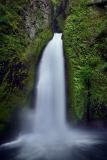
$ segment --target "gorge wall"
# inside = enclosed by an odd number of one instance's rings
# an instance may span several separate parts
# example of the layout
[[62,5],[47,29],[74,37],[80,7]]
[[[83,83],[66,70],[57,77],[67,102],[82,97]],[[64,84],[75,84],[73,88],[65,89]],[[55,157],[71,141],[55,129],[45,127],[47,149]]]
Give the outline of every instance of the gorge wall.
[[[16,110],[20,110],[22,106],[26,106],[30,101],[31,95],[33,88],[35,76],[35,64],[37,64],[41,51],[46,44],[52,36],[51,25],[51,6],[49,0],[31,0],[33,1],[27,0],[14,0],[16,1],[10,0],[1,0],[0,3],[0,59],[0,133],[4,132],[7,126],[12,119],[12,115],[15,115]],[[12,122],[12,125],[15,125],[16,121]]]
[[70,120],[72,116],[73,121],[85,122],[93,124],[95,123],[96,126],[105,126],[107,119],[107,46],[107,20],[106,15],[107,17],[107,12],[106,5],[102,6],[102,2],[98,5],[92,5],[92,1],[88,0],[72,0],[71,10],[69,15],[66,20],[64,30],[64,47],[65,51],[66,65],[68,85],[67,89],[68,107],[68,113]]

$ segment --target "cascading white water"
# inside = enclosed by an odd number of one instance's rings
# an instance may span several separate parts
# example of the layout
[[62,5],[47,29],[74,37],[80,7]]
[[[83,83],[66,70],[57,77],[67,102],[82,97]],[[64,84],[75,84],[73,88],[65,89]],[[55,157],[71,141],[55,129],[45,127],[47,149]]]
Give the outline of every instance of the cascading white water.
[[73,146],[88,146],[91,144],[96,143],[94,139],[95,137],[86,133],[82,131],[71,128],[68,127],[66,122],[65,113],[65,105],[66,101],[65,90],[65,81],[64,64],[63,49],[62,34],[55,33],[53,38],[49,43],[44,51],[43,56],[40,62],[38,74],[38,82],[36,88],[35,86],[35,91],[37,96],[35,102],[35,108],[32,114],[29,110],[29,112],[28,116],[31,117],[31,122],[33,129],[32,133],[21,134],[15,141],[8,143],[2,145],[2,147],[11,147],[13,148],[19,146],[21,147],[20,151],[16,159],[17,160],[21,159],[22,160],[34,160],[42,157],[42,158],[50,160],[54,157],[58,157],[57,160],[61,159],[62,160],[64,155],[69,151],[70,151]]
[[35,104],[35,126],[37,131],[37,128],[41,129],[56,128],[58,129],[62,127],[63,129],[65,126],[65,86],[64,67],[63,48],[62,40],[61,38],[62,34],[55,33],[53,38],[49,43],[46,48],[43,54],[42,60],[41,60],[39,68],[39,73],[38,77],[39,77],[37,85],[37,91],[36,89],[37,94],[37,98]]

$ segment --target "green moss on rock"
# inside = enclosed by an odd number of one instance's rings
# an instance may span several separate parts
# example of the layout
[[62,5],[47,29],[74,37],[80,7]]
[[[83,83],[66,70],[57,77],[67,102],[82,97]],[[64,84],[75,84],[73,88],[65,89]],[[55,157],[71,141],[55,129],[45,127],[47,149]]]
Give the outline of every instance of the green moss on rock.
[[[44,8],[44,4],[37,4],[40,6],[35,8],[35,4],[31,4],[31,2],[30,1],[22,0],[11,2],[11,0],[6,0],[5,2],[3,1],[0,2],[0,35],[1,33],[0,40],[0,132],[3,132],[4,129],[5,131],[6,125],[10,120],[15,110],[25,106],[25,104],[29,101],[32,90],[34,85],[35,73],[36,71],[35,66],[37,63],[42,50],[44,47],[48,42],[52,36],[52,32],[50,28],[50,23],[48,18],[50,11],[47,10],[50,8]],[[37,20],[36,23],[32,25],[32,22],[34,22],[33,18],[35,18],[35,10],[39,12],[36,12],[36,17],[38,13],[39,14],[37,18],[39,17],[39,23]],[[36,25],[40,25],[41,23],[45,24],[40,26],[42,27],[37,28]],[[42,10],[39,10],[41,6]],[[47,13],[44,13],[46,9]],[[43,15],[41,19],[40,18],[41,15]],[[33,36],[29,36],[33,34]],[[33,32],[32,30],[33,27]]]
[[106,57],[107,53],[107,47],[106,49],[107,43],[106,38],[107,32],[107,18],[106,20],[107,13],[106,9],[100,9],[95,7],[91,8],[86,5],[90,2],[87,0],[79,0],[77,1],[72,1],[72,7],[71,12],[66,21],[64,31],[64,45],[65,53],[67,68],[68,90],[68,101],[69,113],[74,119],[75,120],[79,121],[84,119],[89,121],[94,120],[103,120],[107,118],[107,97],[106,99],[107,91],[107,78],[106,65],[107,61]]

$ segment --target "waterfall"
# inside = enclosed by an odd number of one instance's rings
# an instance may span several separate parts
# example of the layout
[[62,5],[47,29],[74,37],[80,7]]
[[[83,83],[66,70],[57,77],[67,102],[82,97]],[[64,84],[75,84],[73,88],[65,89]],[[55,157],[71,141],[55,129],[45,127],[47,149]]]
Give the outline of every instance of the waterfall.
[[90,146],[90,145],[98,143],[95,139],[96,137],[82,130],[72,128],[68,127],[66,120],[65,112],[66,114],[65,106],[66,102],[65,87],[65,81],[64,64],[63,49],[62,34],[55,33],[53,39],[49,42],[44,51],[43,54],[42,58],[39,65],[38,74],[38,81],[36,86],[35,87],[36,96],[35,101],[35,108],[33,112],[29,111],[28,115],[30,123],[27,122],[29,121],[24,121],[24,125],[28,125],[29,131],[31,127],[32,128],[33,128],[31,132],[21,133],[17,139],[11,142],[3,144],[1,147],[4,148],[13,148],[20,147],[20,150],[14,159],[15,160],[40,160],[41,158],[47,160],[67,160],[69,159],[65,156],[68,156],[70,152],[70,158],[71,156],[71,149],[76,146],[81,148],[82,147]]
[[64,66],[63,49],[63,45],[62,40],[61,38],[62,34],[55,33],[53,38],[49,43],[44,51],[43,56],[40,63],[39,68],[38,80],[37,87],[35,90],[37,92],[37,96],[35,104],[35,125],[37,131],[37,127],[40,129],[45,129],[56,128],[58,129],[65,126],[65,79]]

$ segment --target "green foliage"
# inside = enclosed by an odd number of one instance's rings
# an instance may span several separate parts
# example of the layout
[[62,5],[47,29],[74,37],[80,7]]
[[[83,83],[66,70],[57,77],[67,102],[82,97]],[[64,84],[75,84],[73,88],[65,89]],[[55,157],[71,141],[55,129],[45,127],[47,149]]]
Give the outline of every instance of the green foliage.
[[[105,11],[99,10],[96,8],[88,8],[86,4],[90,1],[79,0],[77,1],[73,1],[72,4],[72,8],[71,13],[68,17],[65,24],[64,33],[64,42],[65,54],[67,66],[68,72],[67,70],[68,84],[68,103],[69,109],[72,114],[76,120],[81,120],[85,118],[86,118],[87,107],[90,111],[90,118],[93,119],[100,119],[106,117],[104,110],[106,110],[107,108],[107,102],[106,98],[107,92],[107,69],[106,71],[107,66],[106,62],[107,48],[106,49],[107,43],[106,37],[107,31],[106,32],[107,27],[106,10]],[[103,110],[100,108],[104,108]]]
[[[29,37],[29,33],[26,31],[25,26],[24,14],[24,10],[27,6],[29,1],[31,0],[21,0],[15,1],[11,0],[7,0],[5,1],[1,1],[0,4],[0,131],[4,130],[12,115],[12,113],[17,109],[15,108],[20,108],[25,105],[28,100],[29,102],[31,92],[33,88],[35,76],[35,63],[36,65],[38,60],[41,52],[43,48],[47,43],[52,36],[52,32],[51,32],[50,28],[41,27],[33,40]],[[40,19],[40,10],[36,13]]]

